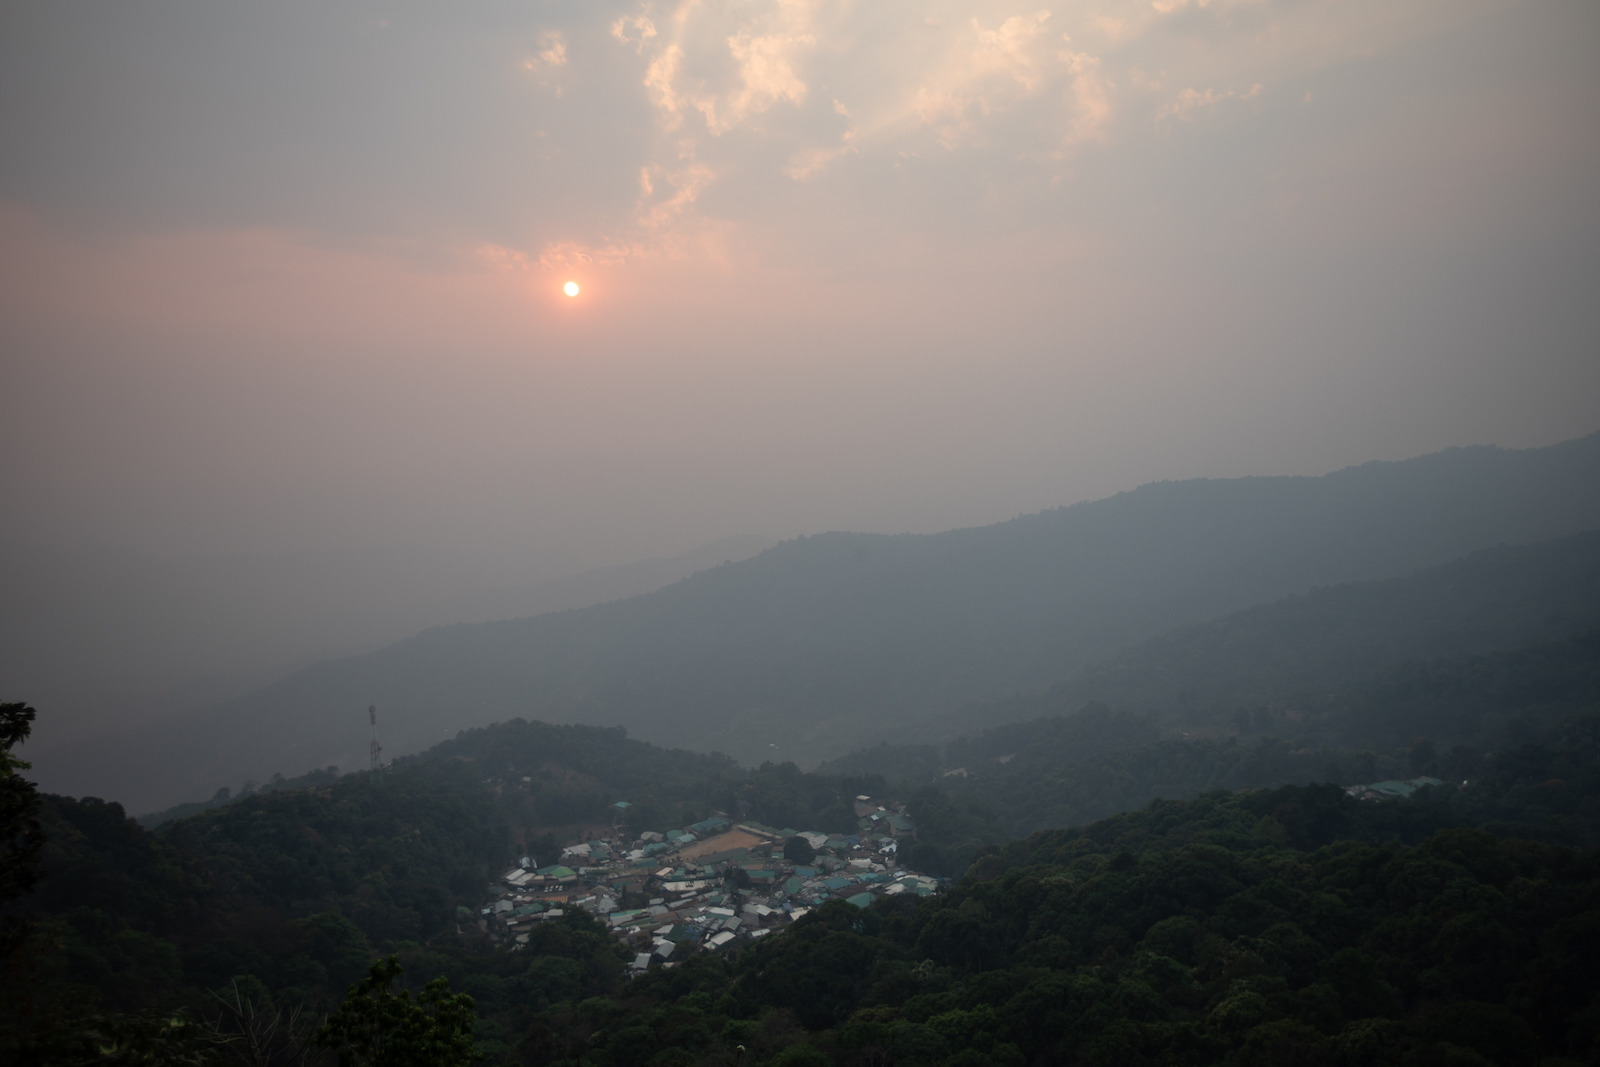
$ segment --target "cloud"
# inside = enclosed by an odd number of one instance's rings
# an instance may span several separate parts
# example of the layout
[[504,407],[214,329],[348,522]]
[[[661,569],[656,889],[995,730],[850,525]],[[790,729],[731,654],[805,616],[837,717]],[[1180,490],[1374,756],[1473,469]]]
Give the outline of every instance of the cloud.
[[632,47],[635,52],[642,54],[646,42],[658,35],[653,20],[643,15],[619,17],[610,23],[610,34],[617,40]]
[[1112,114],[1111,92],[1113,87],[1102,71],[1100,58],[1086,54],[1063,50],[1059,57],[1065,65],[1070,80],[1067,88],[1069,117],[1063,132],[1065,142],[1070,144],[1103,136]]
[[675,89],[675,84],[683,56],[682,49],[674,44],[661,50],[651,62],[646,71],[642,83],[649,96],[650,102],[659,113],[662,127],[667,130],[675,130],[681,124],[684,102]]
[[[911,211],[919,201],[951,221],[989,217],[995,204],[1017,204],[1031,196],[1045,212],[1101,152],[1113,161],[1165,123],[1196,124],[1207,115],[1250,100],[1266,107],[1266,88],[1358,55],[1361,36],[1351,28],[1372,25],[1396,40],[1421,32],[1427,14],[1448,10],[1437,0],[1418,0],[1398,16],[1374,0],[1352,0],[1361,11],[1346,15],[1323,6],[1252,0],[1091,0],[1068,8],[1002,7],[970,0],[882,0],[869,6],[847,0],[676,0],[645,0],[591,19],[601,47],[648,122],[613,188],[638,190],[590,212],[588,236],[562,232],[549,240],[593,242],[603,226],[630,249],[663,247],[700,227],[766,226],[825,184],[836,209]],[[581,30],[570,24],[564,41],[575,41]]]
[[[588,245],[569,241],[552,244],[541,251],[537,264],[543,271],[557,271],[576,266],[615,266],[623,264],[643,254],[644,250],[638,246],[619,242],[610,242],[594,245]],[[530,270],[534,265],[524,257],[518,257],[517,269]]]
[[818,43],[811,30],[812,6],[791,0],[759,8],[711,6],[686,1],[672,13],[669,36],[662,36],[646,12],[611,21],[611,37],[649,60],[642,80],[663,130],[676,131],[689,110],[698,112],[708,133],[722,135],[782,102],[801,104],[809,88],[798,72],[805,54]]
[[1185,122],[1193,120],[1200,112],[1209,111],[1222,102],[1252,100],[1262,96],[1265,86],[1258,82],[1245,91],[1232,90],[1220,91],[1213,89],[1198,90],[1191,87],[1181,90],[1176,97],[1158,112],[1157,119],[1172,119]]
[[1149,8],[1161,15],[1172,15],[1188,9],[1207,10],[1205,9],[1222,10],[1239,7],[1257,7],[1271,3],[1271,0],[1152,0]]
[[[764,111],[780,101],[787,101],[798,104],[804,100],[808,86],[794,73],[798,52],[815,44],[816,38],[808,33],[777,34],[757,36],[741,31],[728,39],[730,53],[738,63],[742,89],[731,98],[726,124],[736,123],[748,115]],[[708,114],[708,126],[716,130],[714,119]]]
[[[1061,47],[1071,37],[1055,32],[1052,11],[1041,9],[992,17],[974,3],[936,4],[932,9],[895,3],[869,9],[838,0],[800,0],[760,5],[708,2],[682,2],[663,17],[649,3],[608,23],[610,39],[640,60],[638,80],[660,136],[645,166],[652,185],[665,181],[674,190],[671,196],[652,196],[637,215],[642,225],[658,232],[690,217],[717,174],[739,174],[744,182],[741,199],[779,180],[810,183],[851,157],[899,160],[942,150],[946,155],[990,151],[1047,162],[1071,146],[1103,137],[1114,118],[1115,88],[1100,57],[1081,47]],[[827,84],[830,94],[819,99],[812,89]]]
[[638,207],[638,221],[647,231],[659,231],[677,222],[694,203],[701,192],[715,177],[714,170],[694,159],[686,147],[685,155],[674,166],[653,164],[642,169],[640,177],[640,199]]
[[523,61],[522,68],[532,74],[541,86],[552,88],[558,99],[565,96],[565,87],[557,83],[557,77],[568,62],[565,37],[560,30],[545,30],[539,36],[535,53]]
[[535,56],[525,61],[525,68],[531,70],[546,70],[563,66],[567,64],[566,47],[563,35],[559,30],[548,30],[541,33],[537,52]]
[[1045,69],[1052,59],[1047,36],[1048,11],[1042,9],[1030,15],[1009,17],[992,29],[984,28],[976,17],[969,21],[970,31],[951,40],[946,62],[915,89],[914,106],[918,121],[936,129],[939,144],[948,150],[977,137],[986,117],[1038,92],[1046,81]]

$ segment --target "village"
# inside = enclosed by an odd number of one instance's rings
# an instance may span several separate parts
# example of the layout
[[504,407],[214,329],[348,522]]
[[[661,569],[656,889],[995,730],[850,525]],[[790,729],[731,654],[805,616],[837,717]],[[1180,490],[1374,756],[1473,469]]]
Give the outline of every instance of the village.
[[864,909],[878,896],[934,894],[942,880],[903,869],[898,860],[900,844],[915,835],[915,825],[903,808],[862,795],[854,799],[857,833],[843,834],[778,828],[716,815],[681,829],[645,832],[627,842],[620,830],[629,802],[613,804],[617,830],[609,840],[595,839],[565,846],[557,862],[541,866],[529,855],[503,876],[495,896],[480,911],[478,926],[494,941],[515,952],[528,942],[533,925],[581,908],[607,923],[618,939],[635,950],[629,973],[643,973],[654,963],[670,967],[697,951],[722,951],[765,936],[834,898]]
[[[1444,784],[1440,779],[1426,776],[1406,780],[1389,780],[1366,784],[1360,784],[1344,787],[1344,793],[1356,799],[1366,801],[1377,801],[1403,799],[1409,798],[1418,790],[1424,787],[1438,787]],[[1463,781],[1459,788],[1467,788],[1470,783]]]

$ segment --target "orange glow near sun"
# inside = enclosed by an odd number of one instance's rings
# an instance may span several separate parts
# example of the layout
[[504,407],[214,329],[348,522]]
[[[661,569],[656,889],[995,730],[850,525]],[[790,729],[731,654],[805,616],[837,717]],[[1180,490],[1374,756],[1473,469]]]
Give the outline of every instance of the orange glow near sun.
[[567,281],[563,287],[565,294],[569,297],[574,297],[578,295],[580,288],[576,282],[572,281]]

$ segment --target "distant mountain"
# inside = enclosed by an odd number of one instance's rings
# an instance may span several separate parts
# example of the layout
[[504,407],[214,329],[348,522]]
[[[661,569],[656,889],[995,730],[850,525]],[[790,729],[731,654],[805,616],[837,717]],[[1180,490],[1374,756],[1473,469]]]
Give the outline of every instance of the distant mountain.
[[1559,639],[1600,622],[1600,530],[1534,545],[1496,546],[1398,578],[1325,587],[1184,627],[1131,646],[1040,692],[1009,696],[957,711],[924,730],[923,744],[944,741],[998,724],[1072,713],[1093,702],[1160,716],[1195,728],[1226,719],[1242,707],[1311,708],[1401,662],[1463,656]]
[[[1591,671],[1600,630],[1600,530],[1530,546],[1498,546],[1400,578],[1327,587],[1195,624],[1129,647],[1044,691],[985,702],[925,724],[912,739],[903,734],[823,763],[823,773],[878,774],[892,780],[931,781],[952,770],[990,776],[1029,765],[1096,765],[1105,772],[1107,755],[1165,741],[1261,736],[1291,739],[1304,757],[1302,773],[1325,774],[1330,750],[1374,750],[1393,760],[1420,734],[1446,745],[1472,741],[1493,747],[1503,742],[1508,725],[1524,731],[1549,728],[1567,716],[1600,709],[1600,695],[1586,675],[1548,661],[1575,656]],[[1138,782],[1148,796],[1098,795],[1092,811],[1066,817],[1077,822],[1119,809],[1106,803],[1138,807],[1149,797],[1183,795],[1196,789],[1168,777]],[[1025,821],[1025,833],[1046,823]]]
[[722,538],[694,550],[669,557],[653,557],[629,563],[601,567],[563,578],[533,583],[517,583],[471,590],[439,599],[428,606],[433,624],[452,621],[479,621],[520,618],[601,604],[652,592],[719,564],[747,559],[776,544],[771,539],[756,535],[738,535]]
[[[1406,661],[1347,685],[1311,705],[1246,707],[1179,725],[1157,716],[1092,703],[1074,713],[1009,723],[940,744],[880,745],[823,764],[818,773],[829,775],[882,775],[915,800],[921,821],[948,840],[959,838],[964,820],[970,836],[993,840],[1138,810],[1157,798],[1185,799],[1213,789],[1238,790],[1327,781],[1345,785],[1428,775],[1456,783],[1525,762],[1524,745],[1564,746],[1591,765],[1600,735],[1600,625],[1556,639],[1482,654]],[[1548,814],[1561,817],[1545,828],[1569,845],[1600,843],[1598,811],[1572,797],[1557,796]],[[930,808],[926,787],[937,785],[945,804]],[[928,817],[935,809],[947,817],[943,824]]]
[[1558,638],[1600,620],[1600,530],[1536,545],[1498,546],[1397,579],[1324,588],[1183,629],[1132,648],[1059,687],[1062,697],[1074,704],[1096,701],[1185,713],[1265,703],[1312,703],[1376,670],[1402,660],[1436,658],[1489,651]]
[[29,541],[27,523],[0,533],[0,685],[5,699],[26,699],[52,715],[38,745],[41,753],[103,731],[108,722],[125,731],[141,721],[210,708],[257,690],[313,663],[374,651],[434,625],[516,618],[608,602],[649,592],[724,561],[745,559],[775,543],[758,535],[730,537],[671,557],[650,558],[543,581],[528,581],[525,568],[509,560],[490,566],[430,549],[402,548],[273,554],[237,552],[163,554]]
[[[746,559],[776,543],[759,535],[735,535],[670,557],[652,557],[539,582],[519,581],[463,588],[401,603],[373,591],[403,584],[396,575],[426,567],[422,561],[382,552],[375,561],[335,557],[310,561],[266,561],[218,557],[195,571],[190,560],[169,560],[159,567],[133,557],[112,559],[21,549],[13,562],[32,574],[31,583],[0,586],[9,609],[0,628],[0,676],[12,685],[9,691],[55,713],[52,693],[67,692],[66,704],[110,709],[123,732],[142,739],[146,720],[167,718],[156,730],[271,684],[314,663],[379,649],[430,624],[515,618],[600,604],[651,592],[718,564]],[[72,794],[125,794],[130,775],[123,738],[83,740],[84,722],[65,732],[54,718],[32,751],[37,773],[48,787]],[[303,595],[308,584],[320,585],[324,600],[344,602],[343,614],[317,607]],[[446,586],[448,577],[433,576],[419,586]],[[240,604],[254,608],[256,615],[242,621]],[[177,650],[186,648],[191,660],[180,664]]]
[[368,704],[380,708],[380,731],[389,754],[416,751],[465,727],[518,717],[624,726],[643,739],[757,760],[766,757],[810,761],[849,749],[893,726],[912,733],[931,718],[1003,692],[1039,690],[1128,645],[1176,627],[1334,583],[1393,577],[1500,543],[1531,543],[1600,527],[1600,434],[1543,449],[1461,448],[1402,462],[1368,464],[1320,477],[1266,477],[1168,482],[991,526],[923,536],[836,533],[786,542],[743,562],[721,565],[654,593],[606,605],[506,622],[441,628],[367,655],[311,667],[248,697],[105,747],[99,767],[116,758],[127,769],[102,787],[109,793],[138,791],[145,810],[252,776],[365,762]]

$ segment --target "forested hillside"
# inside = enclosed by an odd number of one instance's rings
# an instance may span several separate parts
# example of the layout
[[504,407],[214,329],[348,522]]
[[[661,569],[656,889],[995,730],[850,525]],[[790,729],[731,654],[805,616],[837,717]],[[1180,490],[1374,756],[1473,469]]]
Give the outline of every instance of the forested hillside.
[[1600,932],[1600,857],[1462,828],[1429,833],[1430,809],[1362,806],[1331,787],[1291,788],[1162,804],[1084,828],[1043,833],[982,858],[958,888],[931,901],[885,900],[865,912],[834,903],[799,922],[788,936],[754,945],[731,964],[708,958],[634,982],[624,997],[562,1004],[533,1016],[523,1045],[535,1063],[701,1064],[748,1061],[792,1065],[1010,1064],[1443,1065],[1593,1063],[1600,1054],[1600,989],[1592,966]]
[[[923,724],[917,746],[887,744],[829,761],[831,767],[866,767],[885,774],[948,769],[933,748],[1002,724],[1069,715],[1090,704],[1112,705],[1191,736],[1220,728],[1234,732],[1240,709],[1267,709],[1297,721],[1402,664],[1499,651],[1521,645],[1561,640],[1600,620],[1600,532],[1588,532],[1550,542],[1488,549],[1399,578],[1326,587],[1179,629],[1130,647],[1040,692],[1012,694],[966,707]],[[1369,746],[1375,739],[1364,736],[1340,742]]]
[[1052,687],[1046,698],[1060,708],[1099,702],[1190,717],[1254,705],[1311,705],[1398,662],[1474,654],[1567,637],[1580,627],[1600,622],[1600,532],[1591,531],[1549,542],[1488,549],[1399,578],[1326,587],[1187,627],[1129,648]]
[[1316,478],[1249,478],[1165,483],[992,526],[927,536],[824,535],[786,542],[744,562],[717,567],[656,593],[608,605],[515,621],[435,630],[368,656],[322,664],[228,706],[78,752],[106,792],[151,808],[208,795],[219,786],[322,766],[360,766],[366,753],[365,707],[377,704],[389,753],[416,751],[465,727],[520,717],[624,726],[641,738],[744,759],[817,759],[1000,693],[1038,691],[1129,644],[1184,625],[1321,586],[1396,576],[1502,542],[1528,543],[1600,527],[1600,434],[1536,450],[1458,449],[1403,462],[1371,464]]
[[[33,925],[4,968],[0,1049],[14,1063],[104,1063],[108,1043],[130,1062],[323,1063],[311,1042],[317,1025],[376,958],[395,953],[411,990],[440,975],[473,998],[475,1042],[489,1063],[601,1065],[1090,1063],[1551,1064],[1596,1062],[1600,993],[1592,962],[1600,920],[1600,859],[1563,842],[1600,837],[1600,716],[1571,719],[1534,743],[1490,755],[1472,785],[1427,788],[1409,801],[1361,802],[1330,785],[1210,794],[980,849],[962,881],[935,897],[890,896],[864,909],[840,899],[734,955],[703,953],[628,981],[625,952],[604,924],[579,909],[536,925],[521,952],[490,947],[468,921],[486,875],[531,841],[525,820],[599,814],[581,798],[589,774],[613,773],[696,815],[699,774],[757,813],[769,802],[824,817],[850,789],[884,784],[818,777],[775,766],[750,774],[584,728],[518,724],[473,734],[383,776],[248,797],[150,834],[101,801],[48,798],[41,819],[49,839],[40,890],[9,914]],[[933,801],[913,800],[924,846],[950,848]]]
[[[462,731],[377,773],[273,775],[135,824],[120,805],[93,798],[44,797],[39,887],[7,905],[4,1046],[18,1062],[98,1062],[105,1046],[166,1062],[316,1062],[314,1031],[374,962],[393,954],[412,992],[439,974],[474,998],[476,1047],[493,1063],[1123,1063],[1593,1062],[1594,983],[1575,989],[1600,879],[1600,534],[1580,533],[1545,543],[1499,546],[1397,578],[1328,585],[1154,637],[1049,688],[956,709],[810,773],[776,759],[748,769],[726,754],[657,747],[621,728],[511,720]],[[702,724],[779,677],[828,709],[879,691],[891,722],[910,723],[866,665],[809,688],[784,671],[825,670],[890,609],[917,615],[928,651],[969,631],[931,632],[965,608],[992,624],[972,650],[1018,634],[979,612],[986,580],[1023,589],[1072,510],[946,538],[811,538],[636,601],[504,626],[446,630],[406,647],[445,681],[509,670],[528,649],[560,650],[590,674],[660,688],[660,709],[696,696]],[[570,842],[689,826],[713,816],[846,837],[859,831],[858,795],[893,796],[909,831],[894,850],[906,869],[960,881],[936,898],[839,896],[791,927],[627,979],[632,955],[607,924],[576,908],[523,927],[517,952],[490,937],[478,909],[508,866],[548,864]],[[1401,802],[1359,802],[1337,787],[1419,775],[1442,781]],[[1065,632],[1042,623],[1061,584],[1034,595],[1035,653]],[[645,663],[624,653],[652,633],[675,649]],[[753,722],[800,721],[799,703],[763,705]],[[1135,588],[1129,600],[1154,616],[1180,601]],[[1024,552],[962,555],[1002,532]],[[965,669],[921,653],[930,678]],[[739,658],[762,633],[776,644],[747,662]],[[650,898],[635,888],[618,907],[642,910]],[[723,894],[743,892],[731,866]],[[1112,582],[1080,572],[1060,582]]]
[[[27,922],[28,934],[6,961],[0,995],[7,1008],[0,1045],[44,1063],[99,1061],[82,1047],[112,1033],[134,1043],[163,1041],[160,1017],[179,1010],[219,1041],[245,1024],[211,993],[243,988],[259,1009],[296,1005],[310,1018],[330,1011],[381,952],[397,951],[410,962],[422,954],[470,990],[522,988],[540,967],[491,947],[479,930],[476,913],[490,882],[525,852],[554,858],[568,840],[610,831],[617,799],[632,797],[626,822],[658,829],[693,823],[721,809],[746,817],[849,833],[856,826],[851,797],[884,784],[876,779],[803,775],[788,765],[745,771],[726,758],[664,749],[626,738],[621,730],[515,722],[471,732],[374,775],[318,776],[312,784],[279,781],[148,832],[118,805],[93,798],[43,797],[37,818],[45,836],[38,889],[6,905],[7,922]],[[541,932],[568,960],[590,951],[593,992],[619,989],[622,951],[609,933],[589,934],[585,912]],[[515,1006],[496,1003],[480,1034],[494,1050],[499,1016]]]
[[[1082,823],[1143,806],[1156,798],[1185,798],[1218,788],[1237,790],[1316,782],[1363,783],[1424,775],[1472,783],[1520,764],[1514,754],[1538,738],[1560,739],[1569,725],[1600,712],[1600,626],[1565,638],[1501,652],[1398,664],[1308,705],[1291,703],[1241,705],[1171,717],[1095,704],[1072,713],[1007,724],[941,745],[877,746],[824,765],[826,772],[884,775],[912,798],[940,844],[919,844],[915,862],[939,872],[963,869],[984,844],[1050,827]],[[1539,825],[1538,834],[1568,845],[1598,846],[1592,812],[1563,806],[1573,797],[1560,786],[1527,792],[1465,790],[1457,799],[1467,821]],[[1490,796],[1520,797],[1492,809],[1475,806]],[[1592,743],[1572,737],[1562,742],[1577,752]]]

